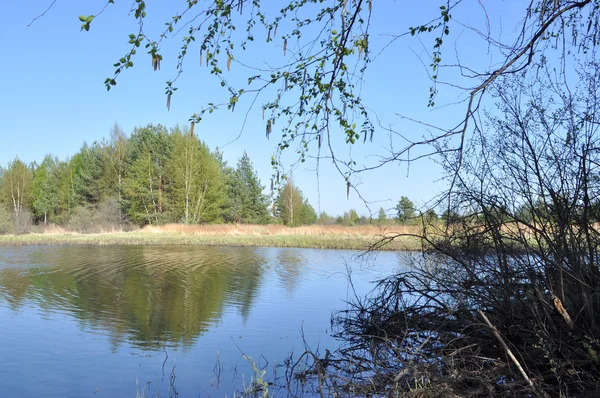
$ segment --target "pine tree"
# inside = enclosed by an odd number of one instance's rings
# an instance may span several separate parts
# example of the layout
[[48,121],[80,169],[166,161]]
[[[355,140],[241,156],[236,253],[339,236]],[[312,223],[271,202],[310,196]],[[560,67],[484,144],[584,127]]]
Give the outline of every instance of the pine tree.
[[301,218],[301,224],[304,225],[311,225],[317,223],[317,216],[316,212],[313,207],[305,197],[303,204],[302,203]]
[[247,153],[244,151],[243,156],[239,159],[236,171],[236,176],[237,180],[235,184],[239,196],[240,216],[240,221],[244,223],[257,224],[262,224],[268,222],[269,218],[269,213],[268,209],[269,201],[268,196],[263,193],[264,188],[261,184],[260,180]]
[[124,190],[125,196],[124,200],[130,220],[138,224],[161,224],[167,221],[168,205],[165,194],[167,181],[165,167],[170,154],[172,143],[167,129],[160,125],[149,125],[143,128],[136,128],[132,134],[129,141],[127,161],[128,173],[126,177]]
[[384,211],[383,207],[380,207],[378,215],[378,222],[379,224],[383,224],[387,223],[387,216],[385,210]]
[[75,202],[75,206],[94,206],[101,200],[101,194],[100,183],[103,173],[102,151],[99,144],[96,142],[90,146],[85,142],[80,151],[72,157],[71,161],[73,170],[72,182],[74,191]]
[[415,217],[415,213],[416,211],[413,202],[406,197],[402,196],[399,201],[397,205],[396,204],[397,215],[396,219],[398,223],[406,223]]

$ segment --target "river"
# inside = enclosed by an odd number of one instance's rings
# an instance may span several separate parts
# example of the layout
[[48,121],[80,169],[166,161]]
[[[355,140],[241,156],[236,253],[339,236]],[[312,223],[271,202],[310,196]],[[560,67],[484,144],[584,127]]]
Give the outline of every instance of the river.
[[232,395],[248,386],[255,375],[248,357],[261,369],[275,370],[291,353],[297,357],[307,346],[322,353],[327,348],[333,350],[339,343],[331,336],[330,321],[333,312],[342,309],[354,294],[348,282],[349,273],[357,295],[364,295],[373,288],[372,282],[393,272],[402,265],[405,254],[385,252],[375,256],[359,257],[360,252],[310,249],[175,246],[35,246],[0,248],[0,395],[15,397],[99,397],[174,396],[187,397]]

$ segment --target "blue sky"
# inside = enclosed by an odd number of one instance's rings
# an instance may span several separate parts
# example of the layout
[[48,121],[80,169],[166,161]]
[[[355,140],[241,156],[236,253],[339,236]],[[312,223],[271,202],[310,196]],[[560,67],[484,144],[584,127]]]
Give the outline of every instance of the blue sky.
[[[115,121],[129,134],[135,126],[161,123],[167,126],[186,124],[190,116],[208,102],[225,100],[225,94],[206,68],[199,68],[196,54],[186,64],[169,112],[165,107],[164,82],[175,75],[175,59],[181,38],[177,37],[162,46],[165,58],[160,72],[152,72],[150,56],[140,51],[135,67],[122,74],[115,88],[108,93],[103,84],[104,79],[112,75],[113,65],[128,50],[127,35],[138,30],[133,17],[128,15],[131,2],[116,1],[93,23],[89,32],[81,31],[78,16],[94,14],[105,5],[102,1],[57,0],[47,14],[28,27],[31,20],[47,8],[52,0],[6,1],[0,4],[0,32],[3,39],[0,71],[3,81],[3,94],[0,98],[0,164],[5,165],[16,156],[25,161],[40,161],[48,153],[64,159],[78,151],[84,141],[91,142],[107,137]],[[426,68],[421,60],[431,48],[430,42],[409,36],[394,42],[371,66],[364,78],[362,96],[367,106],[376,112],[384,125],[390,125],[415,141],[429,134],[427,129],[397,117],[398,113],[433,124],[449,127],[460,119],[464,105],[427,108],[429,82]],[[259,105],[251,111],[244,131],[240,138],[225,146],[238,136],[249,102],[241,102],[234,113],[219,110],[196,127],[197,134],[212,148],[223,147],[225,159],[234,165],[245,149],[249,154],[264,184],[268,185],[271,169],[270,160],[278,142],[274,135],[267,141]],[[391,210],[401,196],[407,196],[420,206],[445,187],[440,168],[432,159],[412,163],[408,171],[406,164],[391,165],[363,176],[359,188],[375,213],[380,206]],[[344,180],[328,161],[322,161],[318,173],[310,162],[294,171],[294,180],[316,208],[335,215],[354,207],[361,214],[368,214],[365,206],[354,192],[347,201]],[[389,40],[388,33],[400,33],[410,26],[427,21],[439,13],[439,1],[414,1],[374,2],[371,35],[371,49],[381,49]],[[475,46],[471,31],[458,26],[452,30],[452,43],[445,49],[453,57],[455,41],[463,62],[487,65],[491,55],[485,46]],[[376,155],[385,153],[390,141],[386,131],[379,130],[372,143],[358,143],[352,148],[341,144],[335,149],[344,155],[350,151],[356,160],[373,161]],[[186,1],[148,1],[148,26],[162,27],[169,17],[185,7]],[[252,50],[239,55],[239,60],[259,66],[279,55],[281,48],[258,44]],[[455,15],[474,24],[485,22],[484,15],[476,2],[468,2]],[[511,12],[510,6],[503,2],[494,2],[487,11],[494,17],[491,26],[500,26]],[[442,87],[436,103],[451,104],[462,98],[461,91]],[[233,79],[244,79],[251,74],[234,62],[230,74]]]

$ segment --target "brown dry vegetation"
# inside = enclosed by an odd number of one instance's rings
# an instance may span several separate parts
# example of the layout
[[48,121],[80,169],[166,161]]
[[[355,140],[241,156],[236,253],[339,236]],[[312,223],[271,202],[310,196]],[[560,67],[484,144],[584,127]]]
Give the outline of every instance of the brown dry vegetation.
[[372,237],[390,233],[399,234],[413,234],[420,233],[420,228],[416,226],[408,226],[402,225],[382,227],[372,225],[354,226],[350,227],[341,225],[312,225],[296,227],[289,227],[282,225],[272,225],[229,224],[207,225],[168,224],[161,226],[145,226],[142,230],[143,232],[160,233],[164,232],[175,233],[192,234],[206,236],[241,235],[260,236],[264,235],[269,236],[310,235],[340,235],[366,237]]
[[[415,226],[359,226],[349,227],[336,225],[324,226],[315,225],[292,228],[280,225],[236,225],[230,224],[197,226],[178,224],[170,224],[162,226],[147,226],[140,230],[128,232],[113,231],[91,234],[82,234],[55,228],[48,228],[45,232],[19,235],[0,235],[0,245],[52,245],[67,244],[116,245],[181,245],[226,246],[279,247],[365,250],[376,246],[380,249],[387,250],[410,251],[421,250],[421,243],[417,238],[410,236],[398,237],[399,234],[420,234],[420,228]],[[380,247],[376,244],[392,236],[397,238]]]

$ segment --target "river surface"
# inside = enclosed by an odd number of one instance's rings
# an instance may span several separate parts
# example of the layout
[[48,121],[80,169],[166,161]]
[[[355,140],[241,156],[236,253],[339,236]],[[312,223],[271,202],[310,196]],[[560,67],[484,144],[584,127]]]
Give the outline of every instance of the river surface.
[[334,349],[339,343],[331,336],[330,321],[333,312],[342,309],[354,294],[348,282],[349,272],[357,295],[364,295],[373,288],[372,282],[393,272],[402,266],[404,254],[380,253],[375,257],[357,258],[358,252],[314,249],[164,246],[57,246],[0,248],[0,396],[12,397],[134,397],[138,396],[221,397],[249,386],[254,373],[246,354],[259,368],[274,369],[291,353],[302,354],[306,343],[314,350]]

